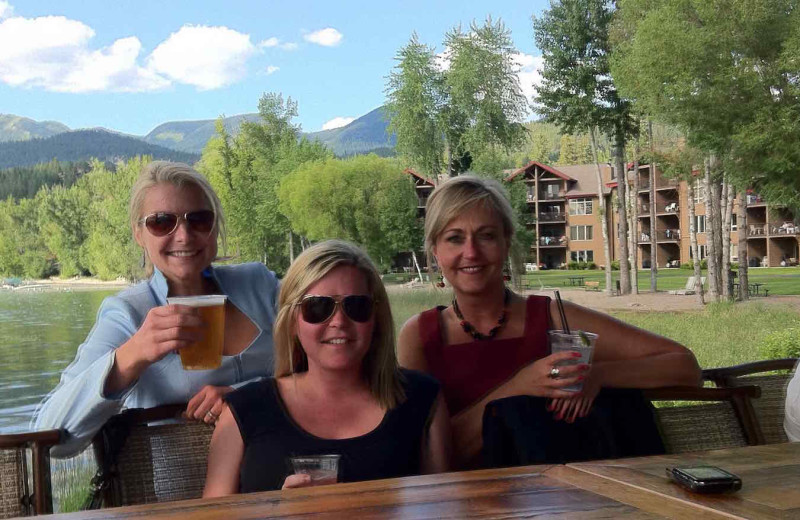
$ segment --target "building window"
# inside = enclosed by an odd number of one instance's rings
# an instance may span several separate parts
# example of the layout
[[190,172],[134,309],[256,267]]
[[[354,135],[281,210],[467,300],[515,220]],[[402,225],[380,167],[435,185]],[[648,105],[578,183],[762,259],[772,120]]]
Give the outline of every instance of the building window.
[[570,240],[592,240],[593,236],[592,225],[579,225],[577,226],[570,226]]
[[[697,245],[700,258],[700,260],[706,258],[707,254],[707,246],[705,245]],[[689,248],[690,258],[694,258],[693,255],[693,250],[691,247]]]
[[732,213],[731,216],[731,231],[737,231],[738,227],[737,226],[737,215],[734,213]]
[[706,233],[706,215],[695,215],[695,233]]
[[694,200],[695,204],[704,203],[705,201],[705,184],[699,180],[696,179],[694,189]]
[[580,250],[576,251],[571,251],[571,260],[574,262],[593,262],[593,250]]
[[578,198],[576,199],[571,199],[569,202],[569,215],[592,215],[592,198]]
[[556,183],[549,183],[545,185],[545,194],[547,199],[553,199],[558,198],[559,190],[559,185]]
[[730,257],[731,261],[738,261],[738,244],[732,242],[730,245]]

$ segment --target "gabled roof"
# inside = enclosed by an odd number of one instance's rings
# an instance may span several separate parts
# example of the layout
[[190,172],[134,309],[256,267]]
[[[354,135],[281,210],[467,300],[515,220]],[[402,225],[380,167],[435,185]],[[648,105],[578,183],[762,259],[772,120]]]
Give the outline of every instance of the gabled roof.
[[508,182],[512,181],[515,177],[528,171],[531,167],[537,166],[546,171],[556,176],[565,180],[575,180],[570,177],[562,172],[551,166],[546,165],[541,163],[537,161],[531,161],[531,162],[513,172],[506,180]]
[[430,179],[418,173],[411,168],[406,168],[403,172],[411,175],[422,182],[431,186],[431,187],[435,187],[435,183]]

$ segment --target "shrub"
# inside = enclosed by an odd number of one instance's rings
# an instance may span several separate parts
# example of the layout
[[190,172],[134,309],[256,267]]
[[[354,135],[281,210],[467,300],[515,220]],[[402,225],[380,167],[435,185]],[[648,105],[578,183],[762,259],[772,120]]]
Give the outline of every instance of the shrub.
[[702,259],[700,263],[701,269],[705,269],[704,270],[708,268],[707,263],[707,259]]
[[759,347],[761,357],[765,359],[777,359],[791,357],[800,357],[800,328],[796,327],[790,327],[785,329],[776,331],[768,334],[764,337]]
[[587,267],[591,270],[596,270],[598,267],[596,263],[592,262],[590,262]]
[[731,262],[730,266],[731,270],[737,271],[739,268],[739,263],[737,262]]
[[693,264],[689,262],[684,263],[680,264],[680,269],[689,270],[693,270]]
[[618,271],[620,267],[620,264],[618,260],[615,260],[611,262],[611,267],[612,271]]
[[568,270],[578,270],[579,268],[579,263],[577,262],[571,261],[573,262],[569,262],[567,266]]

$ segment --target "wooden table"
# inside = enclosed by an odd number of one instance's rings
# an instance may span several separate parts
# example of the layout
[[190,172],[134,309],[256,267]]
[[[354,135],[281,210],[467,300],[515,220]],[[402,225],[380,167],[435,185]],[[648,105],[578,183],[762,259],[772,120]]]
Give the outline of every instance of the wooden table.
[[[143,518],[166,519],[185,518],[237,520],[260,518],[339,518],[354,519],[513,518],[650,519],[657,518],[714,520],[736,518],[800,518],[800,443],[748,447],[690,454],[601,461],[555,466],[534,466],[422,476],[240,495],[214,499],[202,499],[127,507],[54,516],[55,519],[135,519]],[[727,495],[701,495],[688,493],[665,478],[665,466],[717,465],[738,475],[743,479],[742,491]]]
[[[560,470],[561,478],[578,483],[587,476],[603,478],[611,487],[617,486],[650,492],[654,498],[668,498],[676,502],[692,505],[706,511],[724,514],[734,518],[753,518],[762,519],[785,518],[800,518],[800,443],[787,443],[720,450],[693,454],[671,455],[571,464]],[[720,467],[739,476],[744,484],[739,492],[723,495],[701,495],[688,492],[667,480],[664,473],[667,466],[712,465]]]
[[[53,519],[172,519],[179,518],[232,520],[262,518],[295,518],[396,519],[527,518],[532,517],[631,520],[669,518],[692,518],[698,511],[692,506],[653,496],[648,492],[624,488],[613,491],[621,498],[613,498],[604,493],[601,485],[598,489],[585,489],[548,473],[554,466],[531,466],[527,467],[431,475],[358,483],[340,484],[275,492],[256,493],[213,499],[203,499],[118,508],[54,516]],[[718,518],[713,515],[703,515],[706,520]]]

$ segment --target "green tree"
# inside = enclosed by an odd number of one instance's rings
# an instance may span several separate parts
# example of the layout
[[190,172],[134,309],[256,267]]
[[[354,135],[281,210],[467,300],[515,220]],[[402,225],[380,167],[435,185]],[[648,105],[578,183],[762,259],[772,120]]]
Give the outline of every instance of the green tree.
[[739,2],[688,0],[621,0],[611,70],[622,92],[636,99],[647,112],[681,129],[690,145],[705,152],[712,160],[712,177],[724,169],[740,188],[754,187],[773,196],[773,201],[798,204],[800,153],[796,145],[800,136],[800,89],[797,79],[800,74],[800,7],[798,0],[743,0]]
[[417,198],[413,185],[396,161],[369,155],[345,159],[330,159],[305,164],[284,178],[279,191],[280,209],[289,219],[295,232],[312,240],[340,238],[352,241],[364,247],[373,259],[383,267],[387,267],[398,252],[417,249],[421,242],[421,226],[416,216]]
[[323,159],[332,155],[323,145],[299,137],[300,129],[291,121],[297,116],[297,104],[290,99],[284,100],[281,94],[268,93],[259,100],[260,123],[244,122],[236,138],[232,140],[218,123],[216,137],[209,142],[197,167],[207,176],[222,200],[228,222],[230,245],[240,261],[257,261],[265,263],[278,272],[283,272],[288,266],[291,255],[286,244],[291,230],[289,221],[279,210],[278,189],[283,178],[305,162]]
[[55,186],[51,188],[42,188],[36,197],[40,209],[38,224],[45,243],[58,262],[59,274],[64,277],[74,276],[84,274],[87,270],[84,258],[84,245],[89,233],[90,193],[76,184],[71,187]]
[[118,277],[133,279],[143,276],[144,272],[141,266],[142,252],[133,239],[128,209],[131,189],[142,168],[152,159],[148,157],[138,157],[118,164],[113,172],[107,169],[104,164],[98,161],[94,162],[92,170],[79,181],[78,185],[90,194],[90,227],[85,246],[85,262],[90,272],[102,279],[114,279]]
[[[597,174],[599,209],[602,219],[607,291],[611,293],[611,253],[608,240],[607,211],[597,154],[596,127],[614,136],[618,189],[621,200],[625,200],[626,183],[623,161],[625,141],[635,127],[628,102],[619,96],[609,71],[608,57],[609,49],[609,29],[614,7],[605,0],[553,0],[549,10],[533,20],[536,44],[542,51],[543,60],[542,83],[537,90],[537,100],[542,114],[547,120],[559,124],[565,131],[587,130],[591,137],[592,148]],[[630,293],[627,242],[627,213],[625,204],[619,204],[620,283],[623,293]]]
[[55,259],[49,252],[44,242],[38,225],[39,205],[37,199],[22,199],[16,202],[9,197],[6,201],[0,204],[0,274],[30,278],[41,278],[55,273]]
[[440,174],[439,152],[445,149],[448,172],[453,176],[470,168],[473,159],[482,154],[497,155],[497,148],[508,152],[525,142],[525,128],[522,121],[528,110],[527,102],[521,92],[513,58],[515,53],[510,34],[503,23],[490,18],[482,25],[473,22],[466,33],[458,26],[445,35],[445,52],[449,65],[443,73],[436,68],[434,49],[419,43],[416,34],[398,53],[398,64],[390,75],[387,87],[387,98],[392,128],[396,131],[401,154],[414,164],[419,164],[428,175]]
[[419,42],[415,32],[409,43],[400,49],[394,59],[399,62],[390,74],[386,90],[387,98],[386,106],[390,121],[387,131],[397,135],[396,152],[414,167],[426,175],[436,175],[442,170],[444,155],[443,131],[440,119],[443,100],[443,75],[436,66],[436,57],[433,48]]

